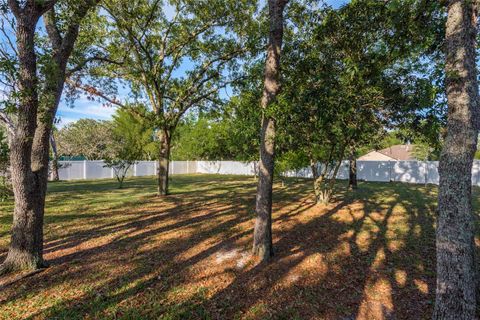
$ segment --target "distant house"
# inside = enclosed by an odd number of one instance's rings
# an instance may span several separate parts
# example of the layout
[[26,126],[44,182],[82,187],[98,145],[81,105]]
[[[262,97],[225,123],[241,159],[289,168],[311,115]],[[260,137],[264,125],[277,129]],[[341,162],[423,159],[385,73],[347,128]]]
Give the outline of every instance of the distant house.
[[383,161],[412,160],[416,160],[416,159],[413,153],[414,149],[414,145],[408,144],[404,145],[396,145],[380,150],[372,151],[358,158],[358,160],[369,161]]

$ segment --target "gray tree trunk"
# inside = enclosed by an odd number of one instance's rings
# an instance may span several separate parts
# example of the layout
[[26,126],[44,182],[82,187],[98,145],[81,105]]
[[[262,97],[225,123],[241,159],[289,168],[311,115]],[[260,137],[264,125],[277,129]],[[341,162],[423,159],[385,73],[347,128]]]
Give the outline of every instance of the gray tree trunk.
[[11,241],[6,259],[1,266],[1,273],[14,270],[42,268],[45,264],[43,258],[43,201],[39,172],[32,170],[32,162],[31,155],[36,126],[36,122],[38,107],[38,81],[34,38],[36,25],[41,14],[32,8],[33,4],[26,4],[22,10],[16,2],[8,2],[17,19],[16,39],[19,63],[19,84],[18,89],[21,94],[18,109],[15,131],[11,138],[10,161],[15,205],[14,209]]
[[51,172],[50,180],[53,181],[59,181],[58,160],[58,156],[55,138],[53,132],[51,133],[50,142],[52,151],[52,155]]
[[164,129],[159,135],[159,154],[157,170],[158,180],[158,196],[164,196],[168,195],[169,189],[168,191],[169,185],[169,169],[170,155],[171,143],[170,132]]
[[[17,1],[9,1],[9,6],[17,20],[17,28],[16,32],[19,63],[19,90],[22,94],[17,114],[17,121],[11,141],[10,159],[12,170],[12,182],[15,202],[11,241],[7,257],[0,269],[1,273],[15,270],[40,268],[46,266],[43,256],[43,220],[48,177],[49,143],[53,123],[65,82],[67,62],[71,54],[78,35],[79,25],[89,9],[95,6],[98,0],[85,0],[73,14],[72,19],[63,38],[60,34],[54,18],[52,20],[54,0],[41,2],[29,0],[21,7]],[[39,19],[45,12],[49,12],[44,18],[46,29],[53,48],[53,67],[47,72],[42,92],[42,100],[39,102],[37,70],[34,38],[36,25]]]
[[261,131],[260,151],[259,174],[256,201],[256,218],[254,230],[253,249],[253,255],[260,257],[262,261],[268,261],[273,256],[272,235],[272,196],[274,165],[275,137],[275,120],[265,112],[271,104],[275,101],[276,97],[280,90],[280,60],[283,37],[283,13],[288,0],[269,0],[269,19],[270,23],[269,40],[264,75],[264,86],[263,95],[261,101],[261,107],[263,111]]
[[440,178],[436,240],[437,268],[436,302],[433,319],[475,319],[476,301],[476,277],[474,231],[474,218],[472,210],[471,170],[477,143],[478,125],[478,90],[476,66],[476,22],[475,1],[450,0],[448,4],[448,16],[446,26],[446,90],[448,101],[448,114],[447,133],[439,167]]
[[353,190],[357,189],[358,185],[357,184],[357,163],[355,150],[352,150],[350,154],[349,161],[349,189]]

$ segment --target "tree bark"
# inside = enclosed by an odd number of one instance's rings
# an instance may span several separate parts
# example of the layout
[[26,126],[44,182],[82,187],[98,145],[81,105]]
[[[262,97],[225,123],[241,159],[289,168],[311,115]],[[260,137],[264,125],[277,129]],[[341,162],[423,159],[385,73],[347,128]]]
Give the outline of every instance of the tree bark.
[[352,149],[349,159],[349,190],[353,190],[357,189],[357,165],[356,154],[354,149]]
[[59,181],[58,161],[58,156],[55,138],[53,131],[51,134],[50,141],[52,152],[51,172],[51,175],[50,180],[53,181]]
[[253,255],[258,256],[263,261],[268,261],[273,256],[272,235],[272,196],[274,165],[275,137],[275,121],[272,116],[268,114],[268,107],[275,101],[276,97],[280,90],[280,60],[283,37],[283,13],[288,0],[268,0],[270,28],[266,62],[264,73],[264,88],[261,103],[261,107],[263,111],[262,119],[260,149],[259,175],[256,200],[256,218],[254,230],[253,249]]
[[159,135],[159,153],[157,170],[158,180],[158,196],[164,196],[168,195],[169,189],[168,191],[169,183],[169,168],[170,158],[171,140],[171,136],[169,130],[162,130]]
[[324,178],[328,168],[328,164],[323,170],[320,174],[317,165],[317,161],[313,159],[313,158],[310,154],[310,166],[312,171],[313,181],[313,186],[315,198],[316,203],[318,204],[321,196],[321,188],[323,181]]
[[439,170],[440,178],[436,240],[437,268],[436,300],[433,319],[475,319],[476,301],[476,276],[474,230],[474,216],[472,210],[471,170],[477,143],[478,125],[478,90],[476,66],[476,22],[475,1],[450,0],[448,4],[448,16],[446,26],[446,90],[448,102],[448,112],[447,133],[440,160]]
[[27,13],[24,9],[16,14],[17,20],[16,36],[19,64],[19,91],[21,95],[18,108],[16,128],[11,142],[10,159],[15,206],[14,210],[11,240],[7,257],[1,267],[2,273],[14,270],[42,268],[45,264],[43,258],[43,205],[42,194],[38,187],[40,183],[39,173],[32,169],[31,152],[36,126],[36,120],[38,108],[38,83],[34,37],[36,25],[40,15],[32,11]]
[[[324,171],[314,182],[314,186],[316,199],[316,204],[328,204],[331,200],[333,195],[333,191],[335,184],[337,175],[342,162],[341,160],[336,163],[331,177],[325,178],[327,174],[328,170],[326,168]],[[328,162],[325,166],[328,167]]]
[[[96,1],[85,1],[74,14],[63,39],[60,34],[55,24],[55,19],[49,19],[49,14],[54,14],[53,7],[56,1],[52,0],[40,4],[35,1],[27,1],[22,9],[16,1],[9,1],[9,5],[17,19],[17,47],[19,62],[19,90],[21,97],[17,114],[17,121],[11,141],[10,159],[12,171],[12,184],[14,192],[15,205],[14,209],[11,241],[7,257],[0,269],[0,273],[23,269],[36,269],[46,266],[43,256],[43,221],[48,175],[49,151],[51,130],[65,82],[66,66],[78,35],[79,24],[90,8],[95,7]],[[45,74],[45,81],[40,102],[38,91],[37,64],[35,50],[35,28],[39,19],[45,12],[49,12],[44,18],[45,25],[53,48],[52,64]]]

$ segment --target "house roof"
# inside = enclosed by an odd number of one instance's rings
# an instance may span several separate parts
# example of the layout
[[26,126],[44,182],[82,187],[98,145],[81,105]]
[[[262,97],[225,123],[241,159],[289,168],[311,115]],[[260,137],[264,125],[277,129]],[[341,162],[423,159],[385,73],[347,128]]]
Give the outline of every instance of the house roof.
[[414,149],[414,145],[406,144],[408,145],[397,145],[391,146],[381,150],[376,151],[391,158],[392,158],[396,160],[415,160],[415,156],[413,154]]

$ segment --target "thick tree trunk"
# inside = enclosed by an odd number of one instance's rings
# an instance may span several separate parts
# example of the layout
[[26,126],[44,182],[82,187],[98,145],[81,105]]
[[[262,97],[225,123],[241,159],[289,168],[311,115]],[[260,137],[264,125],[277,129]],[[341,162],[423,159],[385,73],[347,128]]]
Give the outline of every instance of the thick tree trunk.
[[253,254],[265,261],[269,260],[273,255],[272,238],[272,223],[271,219],[272,201],[273,172],[274,170],[274,151],[275,123],[273,118],[263,117],[262,122],[262,131],[260,153],[259,176],[258,181],[256,203],[256,218],[254,230],[254,235]]
[[[10,156],[12,171],[12,182],[15,200],[11,242],[6,259],[0,269],[0,273],[18,269],[34,269],[46,266],[43,257],[43,219],[48,176],[49,148],[49,141],[53,122],[64,86],[66,66],[78,35],[80,21],[87,14],[88,10],[96,5],[96,1],[85,1],[73,14],[72,22],[68,27],[63,39],[55,23],[54,13],[51,9],[56,1],[38,3],[32,5],[33,1],[29,1],[24,8],[20,7],[16,1],[10,1],[9,5],[17,19],[17,26],[16,30],[19,65],[19,92],[22,93],[17,114],[17,121],[14,134],[11,138],[11,149]],[[48,11],[49,13],[43,18],[53,49],[53,61],[46,73],[46,78],[41,102],[39,104],[37,72],[34,35],[36,25],[40,16]]]
[[38,106],[38,99],[36,67],[36,58],[34,42],[35,27],[38,20],[37,15],[17,17],[17,43],[19,63],[19,90],[22,94],[20,100],[15,133],[11,140],[10,161],[15,204],[14,209],[11,241],[7,257],[1,268],[2,273],[14,270],[42,268],[45,264],[43,258],[43,208],[44,202],[43,193],[39,187],[41,183],[41,178],[37,172],[33,170],[31,154],[35,131]]
[[266,112],[269,106],[275,101],[276,97],[280,90],[280,60],[283,35],[283,12],[288,0],[269,0],[269,17],[270,21],[269,44],[267,50],[267,55],[264,73],[264,86],[263,95],[261,101],[261,107],[263,111],[261,131],[260,151],[259,174],[256,201],[256,218],[254,230],[253,249],[253,254],[261,258],[262,261],[267,261],[273,256],[272,235],[272,196],[274,165],[275,135],[275,120]]
[[50,141],[52,152],[51,172],[50,180],[53,181],[59,181],[58,161],[58,156],[55,138],[53,132],[52,133],[50,139]]
[[168,195],[169,173],[170,147],[170,132],[164,129],[159,135],[159,153],[157,170],[158,180],[158,196],[164,196]]
[[447,133],[439,167],[440,178],[437,229],[436,235],[437,272],[436,300],[433,319],[475,319],[476,301],[476,276],[474,230],[474,220],[471,197],[471,173],[473,158],[476,151],[479,115],[478,108],[478,89],[476,67],[476,15],[474,1],[450,0],[448,6],[448,15],[446,27],[446,89],[448,101],[448,114]]
[[356,155],[354,150],[350,153],[349,162],[349,190],[353,190],[357,189],[357,164]]

